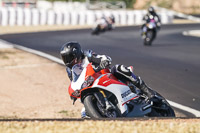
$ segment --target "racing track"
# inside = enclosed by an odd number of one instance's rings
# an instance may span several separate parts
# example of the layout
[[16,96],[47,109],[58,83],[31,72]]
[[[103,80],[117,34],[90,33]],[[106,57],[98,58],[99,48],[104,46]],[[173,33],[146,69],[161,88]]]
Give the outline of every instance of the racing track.
[[166,98],[177,103],[190,107],[197,110],[200,110],[200,96],[199,98],[200,90],[200,38],[182,35],[182,31],[193,30],[197,30],[200,26],[200,24],[184,24],[180,25],[163,25],[162,28],[152,46],[148,47],[143,46],[140,35],[139,26],[117,28],[113,31],[102,34],[98,36],[94,36],[90,35],[91,29],[46,32],[32,33],[17,34],[1,35],[0,38],[9,42],[48,53],[59,58],[59,51],[61,47],[65,42],[74,40],[80,42],[82,45],[83,49],[93,49],[96,53],[105,54],[111,56],[113,60],[113,64],[118,64],[133,65],[135,69],[135,73],[141,76],[149,86],[160,93]]

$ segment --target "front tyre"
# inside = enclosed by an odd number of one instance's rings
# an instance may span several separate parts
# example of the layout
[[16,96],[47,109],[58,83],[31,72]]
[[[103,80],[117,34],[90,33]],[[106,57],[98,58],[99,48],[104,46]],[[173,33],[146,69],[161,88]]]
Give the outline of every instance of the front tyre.
[[86,113],[92,118],[104,118],[102,117],[109,118],[115,118],[119,116],[120,116],[119,110],[113,108],[113,109],[106,110],[104,106],[103,108],[102,106],[98,101],[94,95],[89,95],[87,96],[86,96],[83,102],[86,110]]
[[96,105],[97,101],[97,100],[93,95],[89,95],[87,96],[86,96],[83,102],[84,104],[84,106],[88,115],[92,118],[102,118],[102,117],[98,111],[98,109]]
[[144,45],[146,46],[150,46],[152,42],[153,32],[150,30],[146,32],[146,37],[144,39]]

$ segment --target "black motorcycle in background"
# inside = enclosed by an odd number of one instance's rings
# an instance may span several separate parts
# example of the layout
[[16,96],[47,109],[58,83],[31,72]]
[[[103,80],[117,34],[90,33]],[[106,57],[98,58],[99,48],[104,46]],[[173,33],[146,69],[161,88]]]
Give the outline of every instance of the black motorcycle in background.
[[143,25],[141,31],[142,29],[142,35],[141,33],[143,41],[143,42],[145,46],[149,46],[152,45],[153,40],[156,38],[157,32],[159,28],[157,26],[156,22],[153,17],[153,16],[151,17],[150,15],[150,19],[149,22],[148,22]]

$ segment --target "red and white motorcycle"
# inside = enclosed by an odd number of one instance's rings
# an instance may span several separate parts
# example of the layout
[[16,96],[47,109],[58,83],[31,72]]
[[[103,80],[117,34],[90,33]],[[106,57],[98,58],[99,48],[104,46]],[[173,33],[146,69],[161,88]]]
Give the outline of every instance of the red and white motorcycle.
[[109,69],[105,69],[97,71],[93,68],[92,64],[88,62],[84,64],[76,64],[72,69],[72,75],[73,79],[68,89],[70,97],[73,101],[73,105],[76,100],[80,98],[81,101],[84,105],[87,115],[92,118],[102,118],[106,117],[110,118],[123,117],[128,117],[159,116],[174,117],[175,115],[173,110],[165,99],[165,98],[157,93],[158,96],[162,98],[162,102],[158,104],[153,101],[149,100],[145,95],[141,93],[141,91],[132,84],[128,86],[120,81],[115,77],[111,73]]

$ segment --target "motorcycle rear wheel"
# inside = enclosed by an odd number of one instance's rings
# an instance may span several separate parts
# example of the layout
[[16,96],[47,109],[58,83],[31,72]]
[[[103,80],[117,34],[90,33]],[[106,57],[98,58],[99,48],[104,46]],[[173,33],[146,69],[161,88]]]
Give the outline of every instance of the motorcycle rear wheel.
[[[171,106],[170,105],[164,97],[158,93],[159,92],[154,91],[156,94],[157,95],[163,99],[162,102],[163,103],[156,108],[152,108],[152,112],[150,114],[151,118],[152,116],[155,117],[175,117],[175,113]],[[168,108],[166,110],[162,110],[162,107]]]

